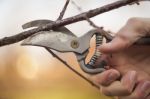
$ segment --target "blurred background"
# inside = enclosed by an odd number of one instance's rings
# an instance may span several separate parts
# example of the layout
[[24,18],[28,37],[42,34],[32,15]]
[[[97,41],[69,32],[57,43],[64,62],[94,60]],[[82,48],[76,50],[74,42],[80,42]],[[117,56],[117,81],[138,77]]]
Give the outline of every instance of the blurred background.
[[[95,88],[72,72],[67,68],[60,62],[49,54],[44,48],[36,47],[24,47],[20,46],[20,41],[19,43],[7,46],[1,47],[0,50],[0,99],[92,99],[114,99],[111,97],[107,97],[103,95]],[[13,35],[22,31],[21,25],[32,20],[41,19],[45,19],[56,20],[66,0],[0,0],[0,38]],[[109,30],[115,33],[124,25],[129,18],[134,17],[150,17],[149,8],[150,10],[150,2],[144,2],[139,6],[135,5],[131,6],[127,6],[102,14],[91,19],[98,25],[105,27],[105,30]],[[74,2],[82,8],[82,11],[85,11],[96,8],[109,3],[116,1],[117,0],[74,0]],[[82,36],[84,33],[93,28],[85,21],[80,22],[76,23],[66,26],[67,27],[78,36]],[[71,53],[61,53],[55,52],[72,66],[78,70],[85,75],[80,69],[76,60],[75,56]],[[70,3],[66,12],[65,17],[69,17],[80,13],[74,5]]]

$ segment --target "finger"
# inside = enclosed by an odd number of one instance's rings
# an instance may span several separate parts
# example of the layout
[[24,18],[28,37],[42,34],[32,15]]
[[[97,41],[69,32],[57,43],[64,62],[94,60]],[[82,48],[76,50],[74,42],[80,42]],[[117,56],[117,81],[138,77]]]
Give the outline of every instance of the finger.
[[135,90],[134,94],[133,92],[133,97],[143,99],[149,95],[150,93],[150,81],[145,81],[140,83],[139,83],[136,89]]
[[109,96],[119,96],[124,94],[125,92],[126,94],[126,89],[124,87],[121,83],[120,81],[116,81],[114,82],[109,86],[105,87],[107,86],[101,86],[101,91],[104,95]]
[[115,37],[111,42],[103,44],[99,47],[100,52],[105,53],[114,53],[118,51],[122,50],[126,48],[130,45],[128,40],[124,40],[123,38],[119,37]]
[[109,69],[111,70],[107,70],[101,73],[90,77],[89,79],[93,80],[92,81],[98,85],[100,85],[107,86],[120,77],[120,73],[118,71],[114,69]]
[[133,90],[137,81],[137,75],[136,71],[130,71],[125,74],[127,75],[124,75],[124,76],[121,80],[122,85],[125,87],[128,93],[131,93]]
[[140,82],[137,86],[132,94],[128,96],[124,97],[120,97],[120,99],[150,99],[150,81],[143,81],[145,82]]
[[120,83],[120,81],[116,81],[111,84],[108,86],[102,86],[101,89],[102,93],[108,96],[119,96],[130,95],[131,94],[134,87],[136,83],[137,76],[136,72],[132,71],[128,72],[125,76],[124,75],[121,81]]
[[130,27],[127,23],[123,28],[121,28],[115,37],[111,42],[103,44],[99,47],[99,50],[104,53],[113,53],[127,48],[131,45],[138,39],[139,39],[139,34],[133,29],[135,28],[131,28],[131,25]]

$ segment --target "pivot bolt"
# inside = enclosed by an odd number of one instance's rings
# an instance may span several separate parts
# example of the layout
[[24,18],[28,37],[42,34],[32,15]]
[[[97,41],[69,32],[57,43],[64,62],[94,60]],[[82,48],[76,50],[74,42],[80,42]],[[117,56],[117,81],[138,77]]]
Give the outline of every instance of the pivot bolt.
[[75,49],[79,47],[79,42],[77,40],[73,40],[72,42],[71,40],[71,47]]

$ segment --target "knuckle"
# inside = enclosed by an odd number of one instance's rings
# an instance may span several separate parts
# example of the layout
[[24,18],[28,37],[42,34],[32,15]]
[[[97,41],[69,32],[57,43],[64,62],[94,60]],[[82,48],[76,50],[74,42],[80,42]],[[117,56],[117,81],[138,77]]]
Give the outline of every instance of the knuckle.
[[144,30],[143,26],[145,26],[145,22],[140,18],[136,17],[132,17],[134,18],[131,18],[128,20],[126,25],[134,30],[134,31],[142,33],[144,32]]
[[93,83],[94,83],[98,85],[100,85],[102,82],[100,75],[95,75],[89,78]]
[[125,88],[126,95],[128,95],[132,94],[132,89],[130,88]]
[[107,96],[112,96],[111,91],[103,87],[101,89],[101,93]]
[[129,19],[128,18],[127,24],[136,25],[137,23],[141,23],[140,18],[134,17]]
[[97,85],[101,85],[102,81],[98,80],[100,79],[95,79],[95,81],[94,81]]
[[122,97],[117,97],[117,99],[134,99],[127,96],[120,96]]
[[129,18],[128,21],[129,22],[134,22],[138,20],[138,18],[136,17],[131,17],[133,18]]
[[103,86],[108,86],[109,84],[105,81],[107,80],[101,80],[103,81],[99,81],[99,85],[100,84]]
[[116,82],[116,79],[120,77],[120,73],[117,71],[113,69],[111,69],[106,72],[105,73],[103,76],[103,79],[101,81],[101,85],[106,86],[107,86],[114,82],[115,80]]
[[144,94],[140,94],[136,93],[134,97],[134,99],[144,99],[145,98]]

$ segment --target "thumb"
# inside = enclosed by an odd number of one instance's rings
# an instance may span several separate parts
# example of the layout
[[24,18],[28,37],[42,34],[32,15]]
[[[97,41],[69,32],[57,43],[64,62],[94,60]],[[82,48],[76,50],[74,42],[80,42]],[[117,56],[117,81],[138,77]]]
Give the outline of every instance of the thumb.
[[133,18],[129,20],[128,21],[124,27],[122,27],[115,37],[111,42],[104,44],[102,44],[99,48],[100,52],[107,53],[112,53],[120,51],[127,48],[135,42],[142,37],[146,35],[147,32],[146,32],[149,28],[149,27],[145,29],[146,25],[144,24],[147,24],[144,19],[144,22],[143,19],[136,19],[134,18],[133,20]]
[[116,36],[111,42],[103,44],[99,47],[99,50],[104,53],[113,53],[119,51],[120,51],[127,48],[127,46],[128,48],[130,44],[129,40],[128,40],[125,38],[118,36]]

